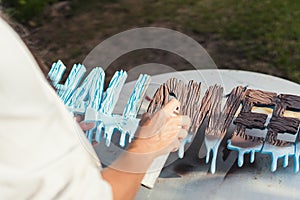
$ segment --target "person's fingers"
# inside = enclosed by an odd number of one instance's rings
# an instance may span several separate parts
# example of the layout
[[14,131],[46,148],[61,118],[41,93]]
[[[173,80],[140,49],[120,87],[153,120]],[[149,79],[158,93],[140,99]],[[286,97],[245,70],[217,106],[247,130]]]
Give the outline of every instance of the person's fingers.
[[185,125],[181,126],[182,129],[189,130],[190,126],[191,125]]
[[92,146],[95,146],[99,143],[97,141],[93,140],[92,142]]
[[90,130],[90,129],[94,128],[95,124],[96,123],[88,123],[83,122],[79,123],[80,128],[84,131]]
[[80,122],[84,119],[83,118],[81,115],[78,115],[74,116],[74,119],[77,120],[75,121],[79,123]]
[[191,119],[188,117],[190,116],[184,115],[182,116],[180,117],[182,117],[180,122],[179,123],[180,126],[184,128],[189,128],[191,124]]
[[188,129],[191,123],[191,121],[189,117],[185,115],[180,115],[176,116],[169,118],[168,123],[171,125],[183,127],[183,128]]
[[177,136],[179,140],[186,138],[188,134],[188,131],[184,129],[180,129],[178,133],[178,136]]
[[180,148],[178,147],[174,148],[173,148],[171,152],[175,152]]
[[180,145],[180,140],[181,140],[187,137],[188,133],[187,130],[178,128],[180,129],[178,129],[170,131],[168,131],[168,134],[163,136],[164,137],[159,140],[162,141],[172,141],[169,145],[168,150],[169,148],[169,152],[172,152],[177,151]]
[[169,133],[167,137],[166,134],[164,137],[159,140],[162,141],[171,141],[173,142],[169,143],[171,149],[169,150],[172,150],[179,147],[180,143],[180,139],[181,140],[187,137],[188,133],[187,130],[183,129],[176,129],[178,130],[171,132],[167,132]]
[[178,150],[180,146],[180,144],[179,140],[175,140],[172,142],[171,149],[172,147],[171,152],[174,152]]
[[150,123],[151,115],[151,114],[147,112],[143,114],[139,123],[140,126],[148,125]]
[[176,110],[178,114],[179,113],[180,107],[180,103],[179,101],[175,99],[172,99],[161,109],[169,115],[172,115],[176,113]]

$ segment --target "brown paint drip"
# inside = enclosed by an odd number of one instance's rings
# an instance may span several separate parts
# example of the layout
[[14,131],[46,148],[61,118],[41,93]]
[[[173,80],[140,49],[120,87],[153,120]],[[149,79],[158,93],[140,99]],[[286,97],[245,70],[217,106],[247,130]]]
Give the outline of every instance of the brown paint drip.
[[277,97],[275,109],[273,112],[272,120],[269,124],[269,129],[266,140],[269,143],[278,146],[283,146],[288,145],[291,143],[286,141],[280,140],[277,139],[278,134],[282,133],[286,133],[295,134],[297,133],[300,122],[300,120],[296,118],[284,117],[284,113],[287,109],[294,110],[300,110],[300,97],[295,95],[283,94],[281,94],[277,96]]
[[212,90],[210,98],[210,102],[211,102],[209,110],[209,121],[205,131],[205,134],[208,135],[220,136],[221,134],[219,127],[219,121],[221,114],[221,107],[223,91],[223,88],[219,86],[215,85],[215,86],[209,88]]
[[287,146],[292,143],[285,141],[277,139],[278,133],[276,130],[270,129],[269,128],[268,133],[266,138],[266,142],[273,145],[278,146]]
[[179,81],[175,78],[170,78],[164,85],[166,86],[168,93],[167,99],[169,95],[169,94],[173,94],[180,103],[181,105],[181,112],[185,111],[184,110],[183,108],[185,107],[187,95],[188,95],[188,88],[184,82],[180,80]]
[[260,91],[262,90],[247,89],[245,97],[245,101],[247,101],[251,103],[253,105],[274,105],[275,103],[275,98],[277,94],[272,92]]
[[[206,135],[221,137],[225,134],[241,102],[243,106],[240,113],[235,121],[236,127],[233,135],[232,142],[237,141],[244,141],[242,146],[250,146],[265,141],[273,145],[282,146],[289,144],[289,142],[276,139],[279,133],[287,133],[296,134],[300,123],[299,119],[294,118],[282,117],[286,109],[300,111],[300,97],[295,95],[283,94],[278,95],[272,92],[267,92],[259,90],[250,89],[246,89],[240,86],[233,89],[229,95],[223,110],[221,111],[221,101],[223,93],[223,88],[216,85],[209,87],[206,92],[200,103],[201,84],[190,81],[187,86],[183,81],[177,80],[176,78],[172,78],[158,88],[148,108],[148,112],[153,113],[158,110],[169,101],[169,96],[173,95],[181,102],[181,114],[187,115],[191,118],[192,124],[189,131],[191,133],[196,133],[197,130],[201,125],[207,114],[210,118],[208,126],[207,125]],[[275,106],[273,113],[272,120],[269,125],[269,129],[266,138],[247,135],[245,132],[246,128],[255,128],[264,129],[267,116],[266,114],[256,113],[251,112],[252,106]]]
[[162,108],[162,106],[168,102],[168,92],[166,86],[162,85],[157,89],[157,90],[154,95],[151,102],[150,103],[148,107],[147,112],[152,113],[153,113]]
[[180,101],[181,105],[181,112],[182,114],[190,116],[192,119],[195,114],[195,110],[194,112],[195,107],[198,107],[199,102],[200,98],[201,84],[196,83],[195,84],[193,80],[189,81],[188,85],[184,84],[183,81],[178,80],[174,78],[168,80],[165,85],[168,89],[169,94],[174,94],[176,98]]
[[207,115],[210,110],[212,103],[211,99],[213,95],[214,91],[214,87],[212,86],[210,86],[206,91],[204,97],[203,97],[199,106],[195,108],[195,114],[191,121],[192,121],[192,125],[190,129],[191,134],[192,133],[196,133],[196,132],[203,122],[203,121]]
[[173,79],[169,79],[166,83],[166,86],[168,89],[169,94],[174,94],[176,98],[180,101],[181,105],[181,114],[189,116],[192,122],[191,121],[191,126],[189,130],[189,133],[196,133],[196,132],[199,127],[199,123],[196,123],[200,116],[201,125],[204,118],[202,120],[201,118],[201,114],[200,110],[195,109],[198,108],[200,103],[201,83],[195,83],[193,80],[189,81],[188,85],[184,84],[184,82],[183,81],[172,78]]
[[[191,118],[192,124],[190,128],[190,133],[195,133],[204,120],[205,116],[209,109],[205,107],[207,106],[201,107],[199,104],[200,98],[201,87],[201,83],[195,83],[194,81],[190,80],[187,86],[184,82],[175,78],[170,78],[167,82],[160,86],[156,92],[149,106],[147,111],[151,113],[155,112],[159,109],[169,101],[169,95],[174,96],[181,104],[180,110],[182,115],[187,115]],[[201,102],[207,105],[207,103],[205,99]],[[210,94],[206,93],[208,96]],[[202,107],[204,110],[201,110]]]
[[[195,108],[199,108],[200,100],[201,84],[194,83],[193,81],[190,81],[188,85],[188,91],[186,103],[182,109],[184,114],[188,115],[191,119],[191,126],[189,130],[190,133],[196,133],[199,127],[199,123],[196,123],[199,118],[199,115],[201,115],[201,109],[200,111]],[[200,123],[201,125],[204,119],[205,118],[199,120],[202,122]]]
[[245,95],[245,88],[241,86],[238,86],[231,91],[230,95],[229,95],[222,113],[223,113],[222,118],[221,124],[224,124],[222,130],[222,132],[226,132],[229,127],[234,117],[234,116],[238,109],[242,100],[244,99]]
[[[234,132],[234,135],[232,139],[232,144],[236,145],[237,146],[245,148],[248,147],[255,146],[255,144],[258,144],[263,142],[264,140],[264,138],[260,137],[256,137],[245,134],[246,127],[244,126],[238,125],[240,126],[236,126],[236,128]],[[238,145],[237,143],[238,140]]]
[[263,137],[259,137],[251,136],[246,134],[246,128],[255,128],[264,129],[267,117],[267,115],[265,114],[255,113],[251,112],[252,107],[255,106],[271,106],[275,105],[276,101],[276,98],[277,94],[272,92],[267,92],[259,90],[249,89],[247,89],[245,93],[245,97],[242,104],[243,104],[241,111],[238,116],[234,123],[236,124],[236,127],[233,134],[232,143],[234,144],[236,140],[240,141],[239,137],[243,138],[245,140],[243,146],[249,146],[263,142],[265,138]]
[[296,110],[300,111],[300,96],[285,94],[280,94],[278,97],[282,103],[283,104],[284,104],[287,109]]
[[223,109],[221,113],[221,102],[223,93],[223,89],[219,86],[215,86],[216,88],[214,94],[214,99],[212,99],[212,106],[211,111],[214,111],[214,113],[210,112],[210,116],[209,123],[206,129],[206,135],[212,135],[223,138],[226,133],[232,121],[234,116],[238,109],[241,102],[244,97],[244,88],[240,86],[233,89],[229,95],[229,96]]
[[248,112],[241,112],[234,122],[236,124],[240,124],[250,129],[255,128],[264,129],[265,127],[265,123],[268,116],[267,114],[258,113]]
[[300,124],[300,120],[296,118],[283,117],[273,116],[272,119],[272,123],[270,123],[269,128],[279,133],[286,133],[296,134],[298,130],[298,128]]

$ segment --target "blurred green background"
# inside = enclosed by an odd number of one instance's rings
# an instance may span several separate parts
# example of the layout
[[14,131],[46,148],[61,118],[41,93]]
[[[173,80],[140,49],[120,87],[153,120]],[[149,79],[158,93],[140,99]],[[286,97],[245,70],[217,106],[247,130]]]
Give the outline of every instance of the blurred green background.
[[[188,0],[165,0],[161,1],[153,0],[142,1],[136,0],[77,0],[69,1],[47,0],[1,0],[5,12],[15,20],[23,25],[30,32],[23,38],[33,50],[34,54],[44,62],[48,67],[58,59],[62,59],[67,65],[71,66],[75,63],[82,62],[85,56],[100,42],[117,33],[133,28],[147,26],[153,26],[169,28],[179,31],[195,39],[207,50],[219,68],[241,69],[266,73],[282,77],[300,83],[300,1],[294,0],[287,1],[277,0],[238,0],[200,0],[196,1]],[[114,69],[118,69],[121,65],[127,69],[143,62],[148,62],[158,57],[165,63],[168,59],[166,53],[146,50],[142,52],[134,52],[130,55],[124,56],[114,63]],[[190,67],[182,67],[183,63],[173,63],[174,67],[183,70]]]

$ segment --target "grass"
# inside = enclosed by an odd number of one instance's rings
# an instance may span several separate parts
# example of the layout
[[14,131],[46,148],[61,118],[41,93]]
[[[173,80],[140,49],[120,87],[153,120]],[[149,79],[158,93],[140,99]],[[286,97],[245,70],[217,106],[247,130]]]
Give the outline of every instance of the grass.
[[57,1],[58,0],[1,0],[0,3],[5,7],[8,14],[22,23],[26,23],[27,22],[33,18],[41,14],[46,6]]
[[[51,46],[51,48],[61,49],[61,52],[70,52],[65,56],[64,60],[79,60],[88,52],[87,41],[98,40],[103,40],[112,35],[131,28],[146,26],[160,26],[170,28],[181,31],[197,39],[201,37],[208,41],[212,38],[217,45],[217,49],[211,52],[212,57],[217,60],[219,67],[247,69],[258,71],[265,72],[284,77],[293,81],[300,83],[300,2],[296,0],[287,1],[277,0],[225,0],[166,0],[162,1],[154,0],[143,1],[133,0],[88,0],[84,1],[74,0],[71,3],[73,17],[62,21],[64,29],[58,30],[54,33],[47,32],[47,35],[49,43],[42,43],[43,47]],[[53,41],[59,41],[59,46],[53,47]],[[72,51],[66,48],[73,44]],[[76,23],[79,27],[72,27],[72,23]],[[61,26],[55,22],[53,26]],[[56,58],[62,56],[56,54]]]
[[244,56],[249,62],[259,60],[268,63],[269,65],[283,71],[288,78],[294,81],[300,82],[300,2],[295,0],[293,1],[282,1],[278,0],[272,1],[249,1],[245,0],[237,1],[230,0],[224,1],[220,0],[208,1],[191,1],[187,3],[184,1],[181,2],[169,0],[165,5],[171,5],[166,9],[157,9],[163,6],[162,2],[159,6],[152,7],[151,10],[155,10],[165,16],[172,16],[176,23],[186,27],[196,33],[214,34],[226,41],[225,45],[230,42],[232,50],[236,53]]
[[229,17],[229,22],[225,25],[222,33],[225,39],[232,40],[235,42],[236,49],[240,49],[250,60],[263,60],[270,64],[280,69],[285,71],[289,79],[300,82],[300,39],[300,11],[300,2],[296,1],[241,1],[241,4],[233,4],[233,14]]

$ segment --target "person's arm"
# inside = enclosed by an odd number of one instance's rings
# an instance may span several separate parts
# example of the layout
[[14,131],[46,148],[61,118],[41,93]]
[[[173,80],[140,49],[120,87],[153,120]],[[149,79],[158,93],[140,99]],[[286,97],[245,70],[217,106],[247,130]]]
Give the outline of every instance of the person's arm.
[[151,117],[149,115],[143,118],[139,128],[136,134],[137,138],[132,143],[128,149],[113,163],[101,172],[103,178],[111,184],[114,199],[118,200],[121,199],[133,199],[138,191],[141,182],[147,170],[154,159],[155,158],[160,155],[165,154],[178,149],[181,139],[187,136],[187,131],[190,124],[190,119],[186,116],[174,115],[175,109],[180,106],[178,100],[171,100],[164,108],[157,112]]
[[[135,196],[140,186],[142,180],[145,174],[146,173],[136,173],[121,171],[110,167],[106,167],[101,173],[104,180],[105,180],[110,184],[112,189],[113,197],[115,200],[119,200],[134,199]],[[118,158],[125,162],[129,162],[128,161],[125,156],[121,158]],[[149,159],[148,166],[150,166],[151,162]]]

